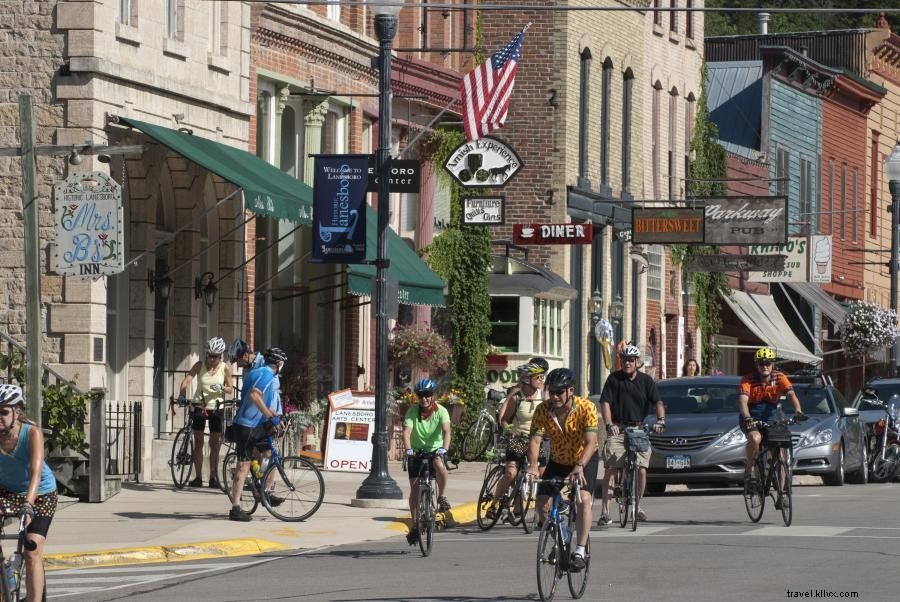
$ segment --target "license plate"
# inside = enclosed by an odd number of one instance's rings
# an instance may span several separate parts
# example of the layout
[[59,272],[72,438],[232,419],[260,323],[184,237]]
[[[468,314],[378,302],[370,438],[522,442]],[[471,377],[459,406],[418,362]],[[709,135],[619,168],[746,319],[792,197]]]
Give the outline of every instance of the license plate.
[[689,469],[691,466],[691,457],[688,455],[670,455],[666,457],[666,468],[669,469],[680,470]]

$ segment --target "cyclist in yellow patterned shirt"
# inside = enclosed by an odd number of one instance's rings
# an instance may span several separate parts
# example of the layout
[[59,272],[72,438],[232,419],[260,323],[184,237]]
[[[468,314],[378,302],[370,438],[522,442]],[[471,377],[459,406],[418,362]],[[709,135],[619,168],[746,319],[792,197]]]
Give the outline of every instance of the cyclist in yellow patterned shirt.
[[[596,406],[589,400],[574,395],[574,374],[568,368],[558,368],[548,373],[545,384],[548,395],[547,400],[536,409],[532,419],[531,436],[528,455],[530,464],[529,473],[536,478],[538,471],[538,454],[543,436],[548,436],[550,443],[550,458],[543,475],[543,480],[561,476],[571,480],[580,479],[582,486],[577,516],[577,544],[570,565],[574,571],[583,569],[585,565],[584,555],[592,520],[591,505],[598,469],[597,443],[598,439],[598,417]],[[535,505],[543,521],[550,509],[550,496],[556,493],[551,486],[541,483]]]

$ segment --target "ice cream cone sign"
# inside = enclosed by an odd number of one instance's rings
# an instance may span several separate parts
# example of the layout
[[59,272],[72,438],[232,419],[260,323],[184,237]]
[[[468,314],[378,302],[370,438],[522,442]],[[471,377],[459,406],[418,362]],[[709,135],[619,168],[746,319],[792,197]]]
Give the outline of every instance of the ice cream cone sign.
[[611,325],[606,319],[600,318],[594,325],[594,336],[600,345],[603,361],[607,369],[612,369],[611,349],[613,334],[613,330]]
[[816,283],[826,283],[831,281],[832,244],[830,236],[820,235],[812,237],[811,246],[812,251],[810,271],[811,275],[810,281]]

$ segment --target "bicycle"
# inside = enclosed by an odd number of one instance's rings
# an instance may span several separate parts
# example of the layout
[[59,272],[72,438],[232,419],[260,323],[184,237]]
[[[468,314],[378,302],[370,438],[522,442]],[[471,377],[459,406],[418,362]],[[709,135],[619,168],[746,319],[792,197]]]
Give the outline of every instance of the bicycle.
[[[790,526],[792,519],[792,481],[793,449],[791,433],[787,425],[792,421],[782,418],[771,424],[757,421],[756,426],[761,430],[762,441],[751,470],[751,475],[744,480],[743,494],[746,510],[753,523],[759,522],[764,512],[766,497],[771,496],[776,507],[780,509],[785,527]],[[769,459],[767,464],[766,459],[767,454]],[[773,453],[776,449],[780,453]]]
[[638,427],[627,427],[623,430],[626,453],[624,466],[617,469],[614,493],[619,514],[618,521],[621,527],[625,529],[630,519],[632,532],[637,530],[637,515],[638,489],[640,481],[640,469],[637,459],[637,453],[649,449],[650,443],[648,435],[650,427],[646,425]]
[[[506,470],[506,463],[502,460],[503,454],[497,453],[493,462],[486,465],[486,473],[479,496],[476,511],[476,517],[479,527],[484,531],[491,529],[502,517],[512,526],[522,526],[526,533],[532,533],[534,526],[535,485],[526,478],[529,464],[526,459],[525,465],[519,467],[515,479],[508,485],[506,493],[502,497],[493,517],[487,517],[487,511],[494,505],[496,488]],[[503,445],[499,442],[494,448],[500,450]]]
[[[268,434],[265,440],[257,443],[257,451],[271,451],[271,457],[261,465],[255,459],[251,464],[251,469],[246,478],[239,504],[243,510],[249,514],[254,513],[260,502],[272,516],[286,522],[297,522],[305,520],[314,514],[320,507],[324,496],[324,481],[320,471],[311,461],[299,456],[281,456],[272,434]],[[230,493],[238,461],[237,452],[231,452],[225,457],[223,475],[223,487]]]
[[[426,557],[430,555],[433,545],[433,534],[437,524],[438,506],[438,489],[435,482],[435,472],[432,466],[435,458],[441,458],[434,452],[419,451],[413,456],[420,461],[418,477],[418,494],[417,498],[415,526],[418,532],[418,543],[423,556]],[[403,472],[407,471],[409,455],[403,458]]]
[[[182,489],[188,483],[193,472],[193,457],[194,449],[193,430],[194,414],[191,400],[180,401],[173,397],[169,403],[174,415],[174,405],[184,408],[185,415],[184,425],[177,433],[173,443],[169,464],[174,485],[178,489]],[[222,410],[227,406],[234,405],[233,401],[220,401],[216,403],[215,413]],[[208,416],[208,412],[204,407],[203,411],[204,417]],[[221,479],[220,480],[220,487],[224,490]]]
[[[17,543],[15,552],[8,558],[3,554],[2,545],[2,536],[0,540],[0,565],[3,569],[3,574],[0,578],[0,602],[17,602],[26,598],[22,586],[26,581],[26,571],[24,561],[23,550],[33,551],[37,547],[34,542],[26,538],[25,513],[21,513],[18,517]],[[15,515],[9,515],[4,512],[0,511],[0,537],[3,531],[3,526],[8,519],[15,519]],[[45,577],[42,600],[46,602],[46,579]]]
[[498,421],[496,415],[497,409],[496,405],[505,399],[505,394],[501,391],[489,389],[486,394],[483,405],[478,417],[469,427],[464,434],[460,448],[461,456],[465,461],[473,461],[480,457],[487,451],[493,437],[498,431]]
[[553,599],[559,580],[566,574],[570,593],[574,599],[581,598],[586,590],[590,568],[590,538],[585,547],[585,567],[579,571],[573,571],[569,566],[574,539],[577,543],[576,532],[578,502],[580,501],[581,483],[577,480],[569,485],[568,499],[563,500],[561,488],[568,482],[565,478],[557,477],[552,479],[530,479],[532,484],[545,483],[550,484],[557,490],[553,497],[550,512],[544,520],[538,542],[536,566],[538,589],[541,600],[547,602]]

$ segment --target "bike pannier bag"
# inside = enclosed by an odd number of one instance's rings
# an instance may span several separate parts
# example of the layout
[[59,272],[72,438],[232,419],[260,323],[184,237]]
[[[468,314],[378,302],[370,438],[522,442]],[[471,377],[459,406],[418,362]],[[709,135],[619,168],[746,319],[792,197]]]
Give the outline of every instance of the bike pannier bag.
[[783,425],[773,425],[766,429],[763,436],[764,442],[768,447],[788,448],[792,447],[792,439],[791,432],[787,426]]
[[648,434],[642,430],[626,430],[625,433],[626,445],[626,449],[632,449],[637,452],[645,452],[650,450],[650,440]]

